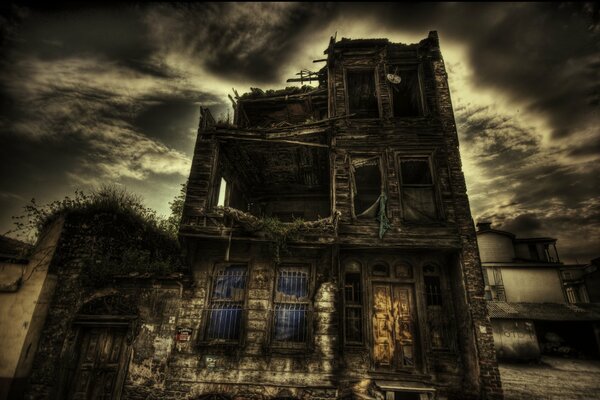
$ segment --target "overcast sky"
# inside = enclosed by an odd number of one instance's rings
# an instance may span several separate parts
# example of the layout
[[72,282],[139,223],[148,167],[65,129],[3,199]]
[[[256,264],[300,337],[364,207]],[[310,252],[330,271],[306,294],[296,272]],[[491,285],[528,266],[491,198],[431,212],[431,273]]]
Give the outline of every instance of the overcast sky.
[[235,87],[241,94],[251,87],[279,88],[301,68],[316,69],[313,59],[322,58],[330,36],[337,32],[337,38],[388,38],[393,42],[414,43],[426,37],[430,30],[437,30],[448,74],[474,220],[492,220],[495,227],[521,234],[558,237],[558,250],[564,260],[585,262],[600,255],[600,141],[598,108],[600,97],[600,32],[598,3],[434,4],[325,4],[265,3],[253,4],[155,4],[61,7],[51,6],[3,5],[0,18],[0,232],[11,229],[12,219],[32,197],[44,203],[102,183],[117,183],[142,196],[149,206],[166,215],[169,203],[188,176],[201,105],[210,107],[214,115],[224,114],[231,107],[226,95]]

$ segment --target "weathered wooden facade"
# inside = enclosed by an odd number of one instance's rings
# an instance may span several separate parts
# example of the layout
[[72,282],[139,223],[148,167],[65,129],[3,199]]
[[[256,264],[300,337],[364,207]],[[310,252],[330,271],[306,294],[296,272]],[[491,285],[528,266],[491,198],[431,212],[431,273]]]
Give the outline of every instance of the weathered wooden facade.
[[417,45],[394,44],[384,39],[330,41],[323,69],[311,76],[319,80],[318,88],[268,92],[258,90],[234,99],[234,125],[216,123],[208,110],[203,108],[180,232],[195,282],[193,300],[182,306],[178,323],[193,329],[192,340],[178,347],[172,371],[173,377],[197,393],[223,394],[233,398],[379,398],[391,399],[502,398],[490,323],[483,295],[483,283],[473,223],[470,214],[446,74],[435,31]]
[[320,72],[308,75],[319,81],[318,87],[263,92],[256,89],[234,99],[234,124],[218,124],[203,107],[179,235],[189,268],[168,275],[130,274],[116,277],[105,287],[86,286],[80,278],[102,242],[109,251],[131,228],[121,227],[121,236],[99,238],[92,228],[101,221],[109,228],[121,223],[108,214],[89,221],[68,216],[48,274],[56,283],[25,397],[29,399],[73,398],[174,399],[502,399],[502,393],[473,222],[470,213],[445,69],[435,31],[418,44],[395,44],[385,40],[331,40]]

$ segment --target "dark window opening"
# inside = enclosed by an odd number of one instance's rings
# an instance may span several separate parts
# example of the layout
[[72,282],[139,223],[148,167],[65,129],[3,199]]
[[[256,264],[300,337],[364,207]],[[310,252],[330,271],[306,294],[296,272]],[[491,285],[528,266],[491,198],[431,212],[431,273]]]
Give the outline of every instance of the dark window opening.
[[418,400],[422,399],[421,394],[416,392],[408,392],[402,391],[404,392],[394,392],[394,400]]
[[427,265],[423,267],[424,279],[424,293],[427,312],[427,322],[429,333],[429,337],[432,348],[437,349],[448,349],[452,347],[453,339],[450,308],[444,300],[441,281],[440,271],[438,267],[434,265]]
[[437,219],[437,211],[435,199],[435,194],[431,171],[428,159],[400,159],[400,166],[401,188],[402,197],[403,215],[405,220],[410,221],[432,221]]
[[346,272],[344,281],[345,329],[345,339],[346,343],[362,343],[363,339],[363,326],[362,291],[361,274]]
[[273,340],[277,342],[291,342],[302,343],[307,341],[309,313],[309,276],[308,267],[296,266],[284,266],[279,268],[277,278],[274,309]]
[[376,92],[374,70],[365,70],[363,71],[347,71],[346,75],[349,111],[350,114],[356,114],[353,118],[379,118],[378,100]]
[[425,276],[424,279],[425,283],[426,303],[429,307],[431,305],[442,306],[442,295],[441,290],[440,281],[439,277],[429,276]]
[[536,244],[529,244],[528,247],[530,255],[530,259],[538,261],[540,260],[539,255]]
[[239,340],[242,326],[242,318],[247,277],[247,267],[244,265],[231,265],[229,266],[217,267],[213,280],[210,303],[207,313],[207,319],[206,340],[218,339],[223,340]]
[[382,180],[378,157],[363,159],[357,159],[353,160],[352,167],[354,211],[356,217],[366,217],[375,218],[379,207],[379,197],[382,192]]
[[421,92],[419,83],[418,70],[416,69],[409,70],[396,70],[396,74],[400,75],[401,81],[399,84],[390,83],[393,95],[394,117],[409,117],[422,115],[422,105]]

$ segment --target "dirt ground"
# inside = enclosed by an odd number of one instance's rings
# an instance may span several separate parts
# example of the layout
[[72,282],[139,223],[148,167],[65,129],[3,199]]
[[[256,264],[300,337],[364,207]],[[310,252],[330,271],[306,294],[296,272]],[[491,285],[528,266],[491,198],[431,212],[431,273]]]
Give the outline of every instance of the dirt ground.
[[551,357],[542,357],[540,364],[516,364],[500,363],[500,370],[502,383],[506,400],[555,399],[600,399],[600,360],[582,360]]

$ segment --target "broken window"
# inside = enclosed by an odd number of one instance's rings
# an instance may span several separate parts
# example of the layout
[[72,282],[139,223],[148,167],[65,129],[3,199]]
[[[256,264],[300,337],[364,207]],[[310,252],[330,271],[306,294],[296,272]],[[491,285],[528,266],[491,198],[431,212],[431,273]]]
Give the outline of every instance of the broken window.
[[432,221],[437,219],[437,209],[435,199],[435,191],[431,172],[430,163],[428,158],[401,158],[399,161],[403,212],[404,219],[408,221]]
[[230,341],[239,340],[242,324],[242,318],[247,279],[247,265],[219,265],[215,268],[215,272],[213,278],[211,294],[207,315],[206,340],[221,340]]
[[423,269],[424,278],[425,300],[427,311],[427,319],[431,344],[432,348],[441,349],[446,349],[450,347],[451,343],[451,328],[448,307],[443,296],[441,280],[441,273],[440,268],[436,265],[426,265]]
[[350,114],[355,114],[352,118],[379,118],[379,113],[378,102],[375,83],[375,74],[373,69],[367,70],[346,71],[348,106],[348,110]]
[[306,343],[308,333],[309,311],[309,267],[301,265],[283,265],[278,268],[275,292],[274,309],[273,334],[273,339],[276,344],[291,343]]
[[395,74],[400,76],[401,80],[400,83],[395,84],[390,82],[392,88],[394,115],[396,117],[409,117],[422,115],[422,101],[419,80],[418,68],[412,69],[404,69],[400,70],[396,69],[394,71]]
[[362,287],[361,267],[359,263],[355,262],[351,262],[346,265],[344,276],[344,320],[345,324],[344,337],[346,344],[362,344],[363,340],[363,302],[362,298],[363,294]]
[[354,213],[356,217],[366,217],[375,218],[379,209],[379,198],[383,191],[381,171],[379,160],[379,156],[373,157],[357,157],[352,160],[351,168],[353,196]]

